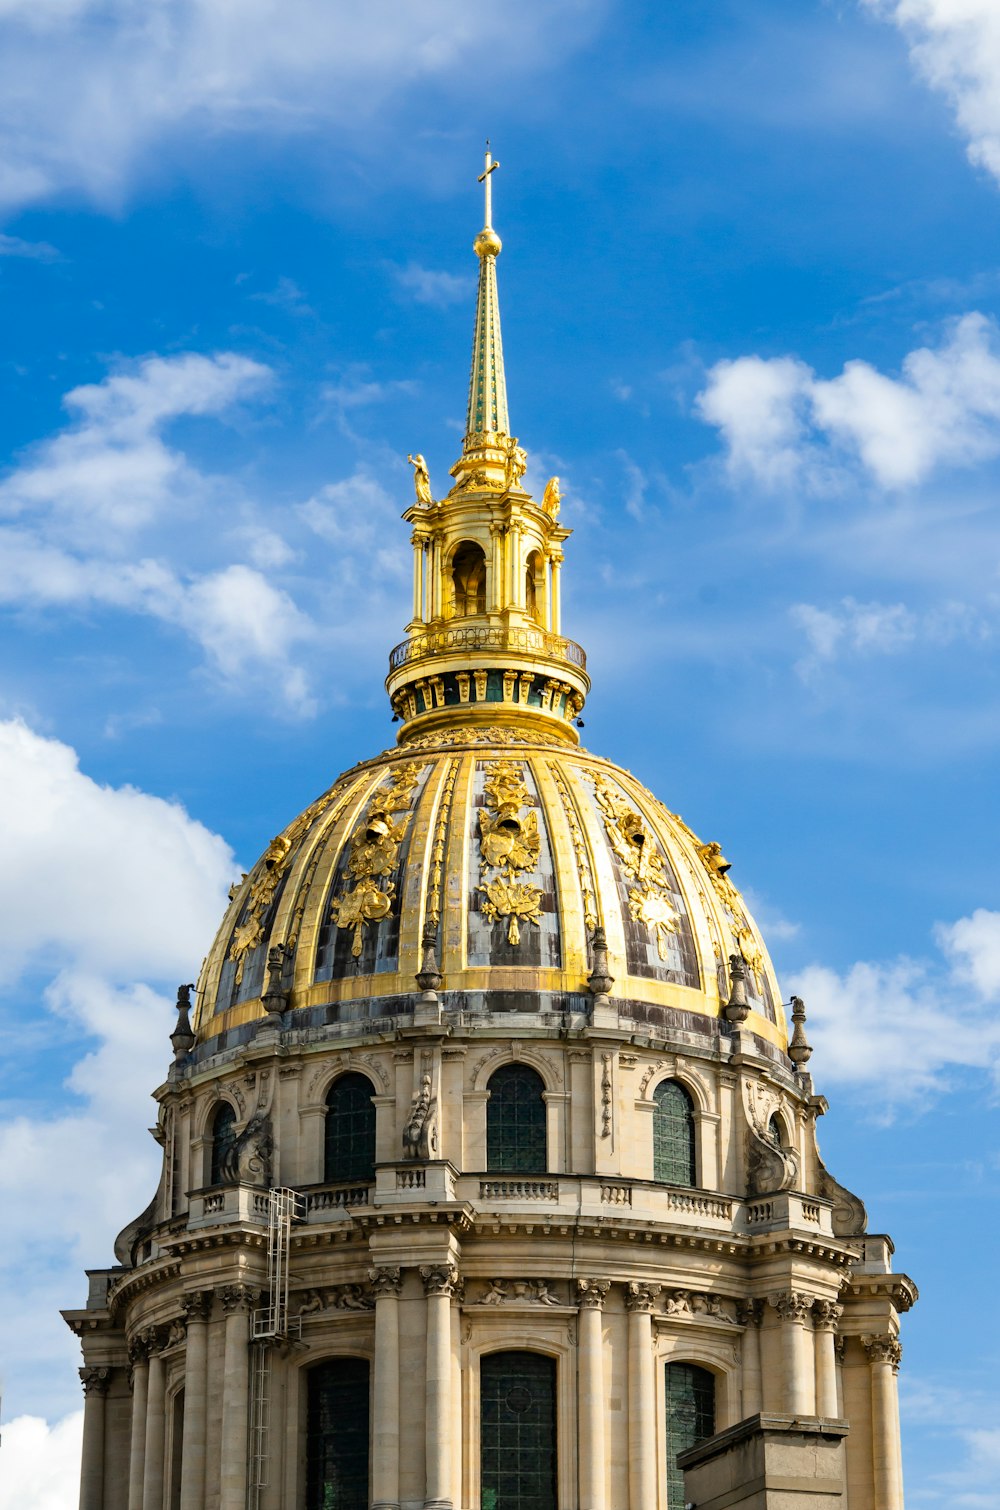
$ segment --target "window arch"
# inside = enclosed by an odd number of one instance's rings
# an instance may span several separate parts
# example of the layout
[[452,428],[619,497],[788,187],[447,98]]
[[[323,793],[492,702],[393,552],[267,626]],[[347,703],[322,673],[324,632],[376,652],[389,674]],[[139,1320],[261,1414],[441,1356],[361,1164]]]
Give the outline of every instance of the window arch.
[[454,612],[457,616],[463,615],[482,614],[486,612],[486,559],[482,547],[473,542],[465,541],[458,546],[452,559],[452,572]]
[[541,1173],[547,1169],[546,1110],[543,1078],[533,1069],[521,1063],[511,1063],[498,1067],[488,1082],[489,1099],[487,1105],[487,1166],[490,1171],[510,1173]]
[[660,1182],[693,1187],[696,1183],[695,1136],[694,1112],[692,1098],[683,1086],[676,1081],[667,1079],[661,1082],[654,1091],[653,1143],[654,1147],[654,1179]]
[[538,623],[544,625],[543,611],[545,578],[543,558],[536,549],[528,554],[525,567],[525,605],[527,613]]
[[327,1093],[324,1129],[324,1178],[327,1183],[374,1179],[375,1153],[375,1111],[372,1101],[374,1087],[365,1075],[353,1072],[337,1077]]
[[307,1465],[306,1510],[367,1510],[369,1503],[370,1452],[369,1383],[370,1366],[367,1359],[338,1356],[310,1368],[307,1377]]
[[715,1432],[715,1376],[706,1369],[688,1363],[668,1363],[666,1367],[665,1390],[667,1510],[682,1510],[686,1503],[683,1472],[676,1464],[677,1455]]
[[768,1138],[775,1147],[781,1149],[787,1147],[787,1138],[782,1120],[776,1112],[770,1117],[768,1125]]
[[218,1106],[212,1123],[209,1185],[233,1184],[238,1178],[236,1136],[237,1113],[229,1102],[223,1101]]
[[556,1360],[545,1355],[525,1350],[490,1353],[480,1359],[481,1425],[481,1505],[485,1507],[522,1507],[526,1510],[557,1510],[557,1480]]

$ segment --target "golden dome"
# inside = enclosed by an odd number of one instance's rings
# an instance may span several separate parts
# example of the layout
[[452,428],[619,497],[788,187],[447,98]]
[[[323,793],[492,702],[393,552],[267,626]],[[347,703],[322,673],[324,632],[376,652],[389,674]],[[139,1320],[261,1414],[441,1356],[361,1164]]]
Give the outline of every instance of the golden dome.
[[609,1005],[626,1027],[656,1036],[665,1026],[702,1035],[716,1034],[730,990],[730,956],[745,962],[751,1030],[779,1050],[787,1043],[777,982],[760,934],[730,880],[718,845],[704,843],[629,773],[607,761],[516,722],[483,729],[459,723],[439,734],[417,736],[344,774],[273,842],[236,891],[199,981],[198,1037],[207,1038],[260,1020],[272,1005],[308,1014],[299,1025],[405,1017],[414,1010],[428,942],[436,957],[431,972],[443,1014],[540,1014],[567,1026],[592,1008],[595,929],[604,928],[612,986]]

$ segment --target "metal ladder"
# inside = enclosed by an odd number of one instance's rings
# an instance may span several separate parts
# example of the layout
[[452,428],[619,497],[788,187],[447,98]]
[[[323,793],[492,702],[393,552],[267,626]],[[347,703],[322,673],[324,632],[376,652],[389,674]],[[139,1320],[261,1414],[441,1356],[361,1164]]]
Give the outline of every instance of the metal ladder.
[[247,1510],[259,1510],[262,1490],[269,1485],[269,1459],[271,1360],[274,1348],[299,1334],[300,1325],[291,1323],[288,1316],[290,1231],[294,1221],[304,1219],[304,1199],[295,1191],[285,1186],[269,1190],[268,1225],[268,1296],[265,1304],[253,1312],[251,1330],[247,1497]]

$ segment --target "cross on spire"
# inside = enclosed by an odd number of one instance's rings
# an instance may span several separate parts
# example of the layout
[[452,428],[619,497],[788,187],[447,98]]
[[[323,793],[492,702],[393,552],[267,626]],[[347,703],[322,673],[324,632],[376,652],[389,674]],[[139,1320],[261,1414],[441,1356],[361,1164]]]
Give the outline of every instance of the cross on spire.
[[485,205],[484,229],[492,229],[492,218],[491,174],[500,166],[499,162],[492,158],[489,139],[487,139],[485,154],[485,168],[483,174],[479,175],[477,181],[484,185]]

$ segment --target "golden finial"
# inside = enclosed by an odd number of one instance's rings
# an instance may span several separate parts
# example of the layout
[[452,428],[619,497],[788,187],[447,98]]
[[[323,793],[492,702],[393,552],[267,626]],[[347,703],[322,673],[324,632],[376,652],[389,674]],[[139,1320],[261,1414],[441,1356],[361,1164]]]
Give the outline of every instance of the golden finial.
[[491,153],[489,139],[486,143],[484,172],[476,180],[484,185],[485,209],[484,226],[474,243],[474,250],[480,258],[499,255],[503,245],[492,226],[492,208],[491,175],[500,165],[498,161],[494,160]]

